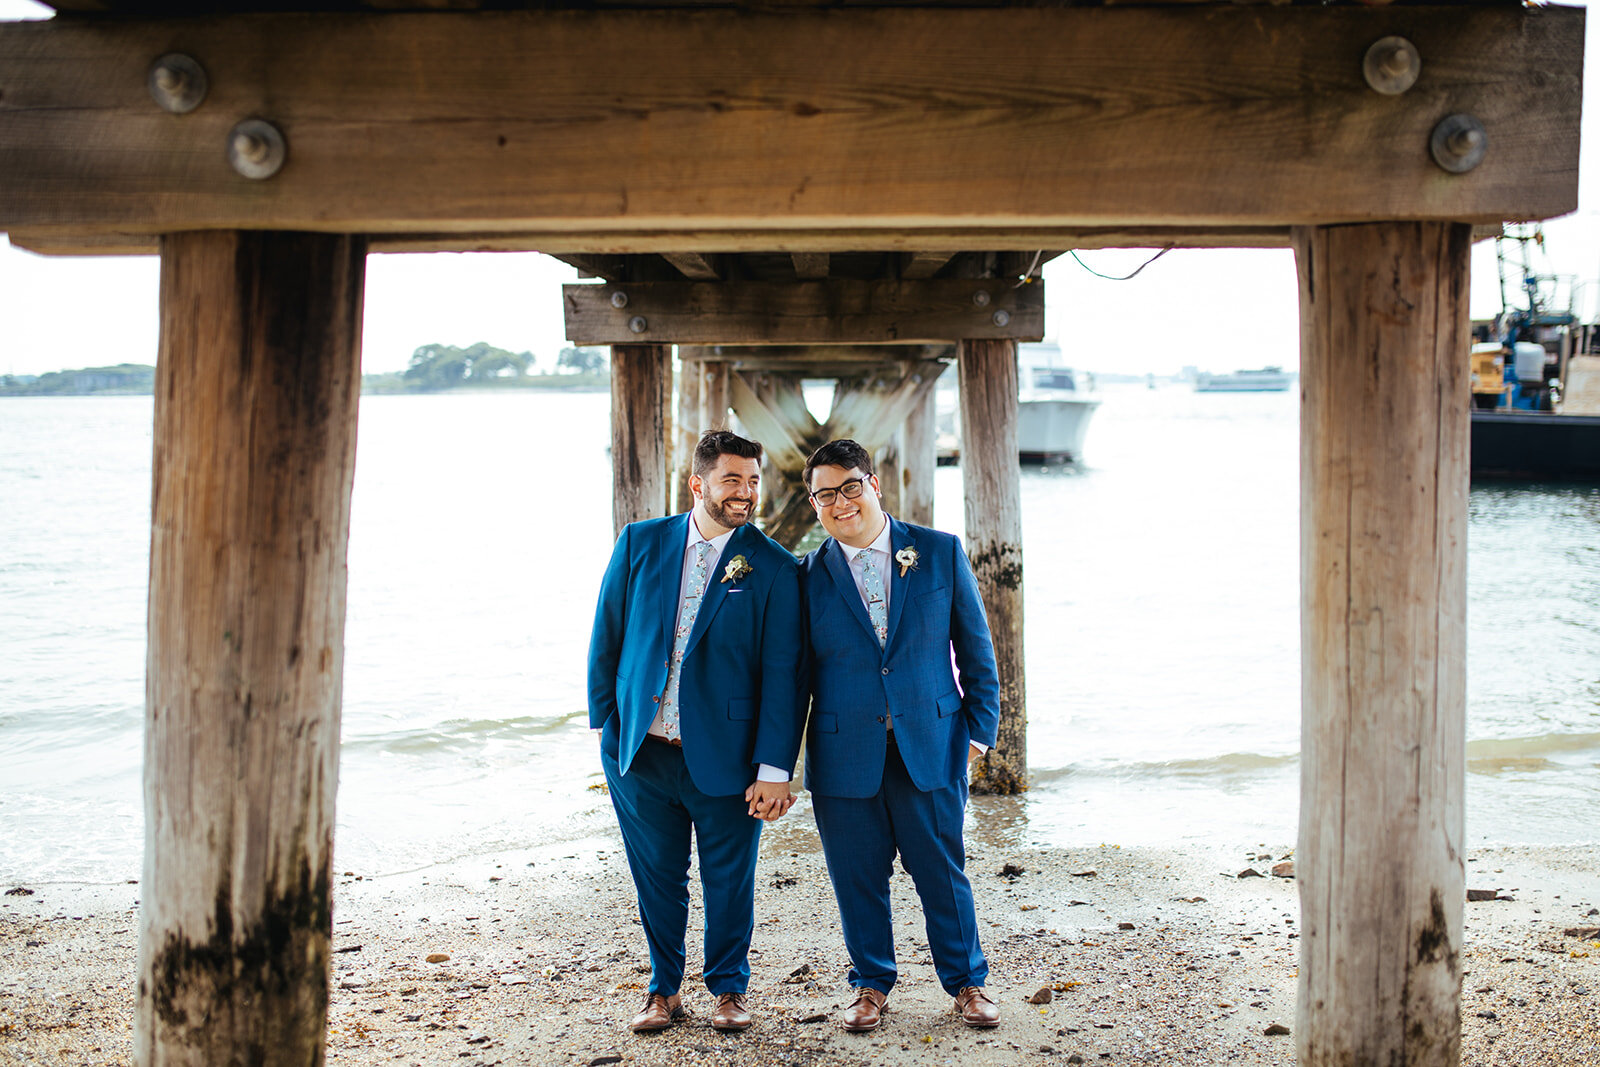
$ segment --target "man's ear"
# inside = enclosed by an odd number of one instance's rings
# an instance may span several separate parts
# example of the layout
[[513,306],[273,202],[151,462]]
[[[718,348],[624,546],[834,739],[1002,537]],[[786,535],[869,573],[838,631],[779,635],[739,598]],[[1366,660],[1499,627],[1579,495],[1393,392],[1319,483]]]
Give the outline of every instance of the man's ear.
[[691,474],[687,482],[689,488],[694,497],[698,500],[701,496],[703,491],[703,480],[699,475]]

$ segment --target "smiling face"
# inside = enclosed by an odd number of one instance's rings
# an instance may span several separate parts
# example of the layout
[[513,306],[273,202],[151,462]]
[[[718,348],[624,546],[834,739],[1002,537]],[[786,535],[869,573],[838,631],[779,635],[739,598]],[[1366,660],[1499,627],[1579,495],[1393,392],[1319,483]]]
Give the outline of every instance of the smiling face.
[[759,491],[760,463],[758,459],[723,454],[718,456],[716,464],[703,475],[692,475],[688,482],[696,500],[694,514],[703,537],[713,538],[745,524],[753,518]]
[[[838,541],[854,548],[868,547],[882,531],[886,519],[881,504],[878,479],[875,475],[865,475],[860,468],[845,468],[829,465],[819,465],[810,472],[811,502],[825,530]],[[823,505],[816,500],[816,493],[836,489],[858,479],[862,480],[863,490],[859,496],[849,500],[843,493],[835,493],[831,504]]]

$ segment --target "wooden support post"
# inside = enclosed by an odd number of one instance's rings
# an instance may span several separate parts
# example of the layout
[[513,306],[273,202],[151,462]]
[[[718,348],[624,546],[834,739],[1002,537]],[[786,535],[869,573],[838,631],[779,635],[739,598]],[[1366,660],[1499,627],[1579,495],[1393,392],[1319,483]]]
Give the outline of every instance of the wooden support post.
[[338,765],[348,535],[359,386],[364,239],[324,234],[211,231],[169,235],[162,240],[160,346],[156,379],[144,789],[146,820],[134,1061],[142,1065],[319,1065],[324,1058],[331,933],[331,853]]
[[1023,569],[1018,440],[1017,346],[1015,341],[963,340],[959,348],[962,468],[965,494],[966,547],[978,580],[993,637],[1000,682],[1001,718],[997,743],[974,767],[970,786],[974,793],[1013,794],[1027,789],[1026,726],[1023,626]]
[[903,494],[903,471],[902,456],[904,431],[902,426],[891,434],[888,441],[881,447],[875,459],[875,464],[884,509],[891,515],[904,519],[902,508]]
[[667,441],[671,378],[671,350],[667,345],[616,345],[612,347],[611,376],[612,412],[612,454],[614,478],[613,518],[615,535],[630,521],[667,515]]
[[675,512],[689,511],[694,503],[688,480],[692,472],[694,450],[702,430],[704,418],[701,406],[702,376],[699,361],[685,358],[685,352],[680,350],[676,412],[677,439],[678,443],[673,490],[675,494]]
[[706,360],[701,365],[702,431],[728,428],[731,403],[730,374],[729,364],[725,361]]
[[[904,425],[902,456],[902,489],[901,502],[902,516],[906,521],[931,527],[933,521],[934,479],[936,464],[936,393],[930,388],[911,410]],[[941,366],[929,368],[925,364],[922,373],[938,374]]]
[[1301,506],[1303,687],[1300,837],[1296,870],[1302,909],[1298,1003],[1298,1062],[1305,1067],[1405,1064],[1409,1067],[1455,1067],[1460,1057],[1459,1009],[1464,886],[1465,583],[1469,421],[1467,308],[1470,226],[1435,223],[1377,223],[1296,231],[1302,326]]

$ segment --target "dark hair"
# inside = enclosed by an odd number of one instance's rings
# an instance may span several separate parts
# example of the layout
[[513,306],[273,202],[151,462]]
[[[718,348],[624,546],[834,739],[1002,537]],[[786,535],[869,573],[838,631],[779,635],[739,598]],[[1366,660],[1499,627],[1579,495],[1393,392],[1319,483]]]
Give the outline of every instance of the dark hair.
[[803,471],[803,481],[808,491],[811,485],[810,476],[815,468],[821,466],[836,466],[846,470],[859,469],[865,477],[875,474],[871,454],[858,443],[850,439],[837,439],[827,443],[815,451],[808,460]]
[[760,460],[764,451],[759,443],[745,439],[727,430],[714,430],[703,433],[694,450],[692,471],[694,475],[702,477],[716,465],[720,456],[731,455],[740,458]]

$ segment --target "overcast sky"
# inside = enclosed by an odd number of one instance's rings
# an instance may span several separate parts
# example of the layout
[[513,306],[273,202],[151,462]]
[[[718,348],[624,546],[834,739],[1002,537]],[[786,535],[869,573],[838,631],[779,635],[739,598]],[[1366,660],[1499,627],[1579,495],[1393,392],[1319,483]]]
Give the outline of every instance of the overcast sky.
[[[1074,364],[1101,371],[1172,373],[1189,364],[1213,370],[1298,363],[1297,297],[1293,255],[1286,250],[1172,251],[1130,282],[1100,281],[1067,255],[1046,266],[1047,329]],[[559,285],[578,281],[572,268],[537,254],[371,255],[368,265],[362,366],[369,373],[403,369],[415,348],[430,343],[467,345],[480,341],[515,351],[531,350],[546,369],[564,344]],[[154,363],[157,343],[157,263],[154,257],[60,258],[38,256],[0,246],[0,373],[35,374],[57,369],[125,362]],[[1600,115],[1600,78],[1588,75],[1600,50],[1595,22],[1587,31],[1579,212],[1545,224],[1549,259],[1539,269],[1573,275],[1588,283],[1592,300],[1600,295],[1600,189],[1595,178]],[[1472,315],[1487,318],[1500,310],[1493,244],[1485,242],[1474,249]],[[1106,275],[1127,274],[1152,255],[1152,250],[1104,250],[1079,253],[1085,265]],[[49,10],[27,0],[0,0],[0,20],[47,16]]]

